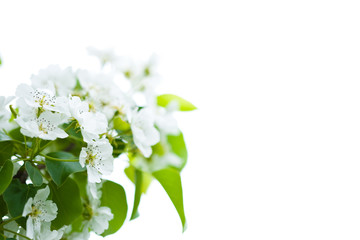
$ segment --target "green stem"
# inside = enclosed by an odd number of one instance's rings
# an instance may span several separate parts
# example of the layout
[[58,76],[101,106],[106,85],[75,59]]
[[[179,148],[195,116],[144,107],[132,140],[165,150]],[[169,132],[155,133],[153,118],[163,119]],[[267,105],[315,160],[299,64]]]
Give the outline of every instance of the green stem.
[[75,122],[74,120],[73,123],[72,121],[70,125],[66,127],[67,128],[63,130],[66,132],[72,127],[72,126]]
[[44,145],[44,146],[40,148],[39,152],[41,152],[42,151],[52,143],[53,143],[53,141],[49,141],[49,142]]
[[66,138],[69,138],[79,142],[82,142],[83,144],[83,139],[70,135]]
[[23,238],[31,240],[31,239],[24,235],[11,230],[10,230],[3,228],[3,230],[14,234],[19,236]]
[[120,154],[125,152],[121,150],[113,150],[113,153],[117,153],[115,154],[119,153]]
[[56,161],[69,162],[77,162],[80,160],[76,159],[62,159],[51,157],[47,155],[43,154],[38,154],[48,159]]
[[27,139],[25,135],[24,136],[25,151],[25,155],[27,156],[28,152],[27,147]]
[[34,157],[36,144],[35,143],[35,138],[33,138],[31,148],[31,154],[30,159],[32,160]]
[[6,220],[0,224],[0,228],[4,225],[8,223],[16,220],[22,217],[21,215],[7,220]]
[[17,118],[17,114],[15,110],[13,108],[11,104],[9,107],[12,114],[13,114],[14,118]]
[[41,161],[31,161],[38,164],[46,165],[45,164],[45,162]]

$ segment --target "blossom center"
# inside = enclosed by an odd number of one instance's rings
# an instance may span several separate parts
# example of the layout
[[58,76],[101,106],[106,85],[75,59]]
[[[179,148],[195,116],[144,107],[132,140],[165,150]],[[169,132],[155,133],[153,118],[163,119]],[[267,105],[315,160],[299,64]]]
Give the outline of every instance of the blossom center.
[[88,204],[84,204],[84,209],[83,216],[85,220],[90,220],[92,218],[94,214],[93,215],[93,210],[91,206]]
[[37,90],[35,90],[34,94],[33,92],[33,97],[36,103],[38,103],[41,108],[45,105],[52,106],[54,106],[55,102],[55,97],[45,92],[41,92]]
[[32,205],[32,210],[30,214],[31,217],[36,218],[40,215],[41,215],[42,211],[39,209],[34,205]]
[[87,165],[95,166],[93,165],[95,165],[95,161],[97,156],[97,154],[93,154],[93,153],[89,151],[88,150],[86,159],[85,161]]
[[39,127],[39,131],[41,131],[46,134],[49,132],[45,129],[47,128],[44,128],[43,123],[40,123]]
[[39,118],[37,119],[36,119],[38,126],[39,131],[43,132],[44,134],[48,134],[50,130],[51,131],[54,131],[56,127],[55,126],[55,125],[50,122],[51,121],[44,119],[46,118]]

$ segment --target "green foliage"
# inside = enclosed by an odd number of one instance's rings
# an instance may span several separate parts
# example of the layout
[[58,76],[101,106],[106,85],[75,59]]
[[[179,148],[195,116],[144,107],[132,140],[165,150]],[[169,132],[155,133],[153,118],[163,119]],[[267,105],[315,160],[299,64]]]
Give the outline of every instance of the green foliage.
[[[24,150],[25,146],[23,142],[24,138],[22,134],[20,132],[20,127],[9,132],[9,136],[4,133],[0,131],[0,165],[5,161],[10,159],[11,157],[14,154],[15,150],[17,154],[24,155]],[[15,138],[20,138],[17,134],[21,134],[21,141]],[[13,133],[14,137],[11,135]]]
[[56,204],[58,208],[58,213],[56,219],[52,221],[52,226],[54,229],[58,229],[65,225],[69,225],[82,214],[83,208],[80,197],[80,193],[79,188],[75,181],[69,177],[59,188],[54,182],[50,182],[49,184],[52,195],[52,199]]
[[10,183],[12,179],[13,167],[13,162],[12,164],[11,160],[6,160],[3,165],[3,166],[0,167],[0,195],[4,192]]
[[8,211],[7,206],[4,200],[2,195],[0,195],[0,219],[8,213]]
[[128,209],[125,191],[123,187],[120,185],[111,181],[104,181],[102,186],[102,190],[101,205],[104,206],[109,207],[114,217],[109,223],[109,229],[105,230],[102,236],[106,236],[112,234],[116,232],[120,229],[124,222],[126,218]]
[[135,190],[134,203],[132,212],[131,217],[130,219],[132,220],[138,217],[139,215],[138,211],[138,207],[140,202],[142,191],[143,176],[142,171],[136,169],[135,172],[134,176],[135,178]]
[[9,136],[4,133],[0,131],[0,142],[7,141],[11,141],[12,140]]
[[42,185],[43,181],[42,175],[41,174],[38,168],[34,166],[28,161],[25,163],[25,167],[27,172],[28,173],[31,180],[35,186],[39,186]]
[[[65,162],[52,160],[48,158],[46,158],[45,163],[48,171],[50,175],[56,184],[59,186],[64,183],[70,174],[77,172],[85,171],[85,168],[82,168],[79,162]],[[47,156],[54,158],[61,159],[75,159],[75,156],[70,153],[66,152],[55,152],[47,154]]]
[[[31,184],[28,185],[20,183],[19,179],[14,179],[3,194],[4,201],[6,202],[11,217],[14,217],[21,216],[25,205],[27,201],[30,197],[34,197],[39,187],[35,187]],[[26,218],[21,218],[17,220],[16,220],[18,224],[25,228],[26,228],[25,219]]]
[[10,141],[2,141],[4,142],[0,142],[0,165],[2,165],[6,162],[4,161],[10,160],[10,159],[13,154],[13,143]]
[[73,180],[77,183],[78,187],[79,187],[80,195],[84,200],[88,198],[86,190],[87,182],[87,176],[86,172],[77,172],[73,174],[72,175]]
[[[141,191],[142,193],[146,193],[147,190],[150,185],[153,178],[152,175],[146,172],[142,172],[142,176]],[[125,170],[124,171],[128,178],[135,184],[135,173],[136,169],[134,166],[130,165],[129,167],[125,168]]]
[[71,232],[81,232],[83,228],[83,223],[84,219],[82,215],[81,215],[73,221],[71,225]]
[[113,121],[114,126],[114,130],[115,129],[122,131],[126,131],[130,129],[130,124],[127,122],[123,120],[122,119],[120,116],[116,116]]
[[183,135],[181,132],[180,134],[176,136],[174,135],[169,135],[167,136],[167,140],[171,148],[171,151],[183,160],[183,163],[180,169],[180,170],[183,169],[186,164],[188,156],[187,150]]
[[180,174],[178,170],[171,168],[165,168],[167,169],[160,170],[152,173],[153,176],[158,180],[165,190],[173,203],[177,211],[182,223],[183,231],[185,231],[186,227],[186,220],[184,211],[182,187]]
[[113,151],[113,156],[114,158],[119,156],[119,155],[125,151],[125,149],[126,143],[120,139],[115,139],[112,141]]
[[7,159],[8,161],[13,154],[13,143],[11,138],[4,133],[0,131],[0,166],[2,166]]
[[170,102],[175,101],[179,106],[179,110],[182,111],[190,111],[198,109],[193,105],[193,104],[186,100],[178,96],[170,94],[164,94],[157,97],[157,102],[158,106],[165,107],[167,107]]
[[16,128],[10,131],[9,134],[9,135],[11,138],[12,139],[16,140],[21,142],[24,141],[24,137],[20,130],[20,127],[19,127],[17,128]]

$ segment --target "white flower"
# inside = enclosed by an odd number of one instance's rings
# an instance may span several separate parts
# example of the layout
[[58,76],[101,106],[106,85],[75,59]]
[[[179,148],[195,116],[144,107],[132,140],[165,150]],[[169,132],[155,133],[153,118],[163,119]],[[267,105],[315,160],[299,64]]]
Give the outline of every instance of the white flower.
[[154,126],[154,117],[152,113],[149,109],[144,108],[139,111],[133,111],[131,117],[131,128],[133,135],[133,139],[135,144],[139,149],[145,157],[150,157],[152,151],[151,146],[154,145],[160,141],[160,135],[158,131]]
[[87,49],[89,54],[94,56],[98,58],[103,66],[104,65],[107,63],[111,63],[115,62],[117,58],[116,54],[115,54],[113,49],[107,48],[109,49],[99,49],[92,47],[88,47]]
[[180,158],[175,154],[171,152],[168,152],[162,155],[154,154],[153,154],[150,159],[147,159],[141,156],[135,158],[135,162],[134,160],[133,165],[145,172],[154,172],[163,169],[167,167],[172,167],[179,168],[182,166],[183,162],[181,158]]
[[99,203],[95,204],[93,204],[93,217],[90,219],[89,224],[90,229],[91,229],[96,233],[100,235],[101,234],[109,227],[109,221],[113,219],[113,215],[111,212],[110,208],[106,207],[99,207],[100,203],[99,201],[95,201]]
[[88,220],[84,222],[84,226],[82,232],[76,232],[71,234],[68,238],[70,240],[85,240],[90,238],[90,232],[91,230],[95,232],[95,233],[99,235],[103,233],[109,226],[109,221],[113,219],[113,215],[111,212],[110,208],[104,206],[100,207],[100,200],[96,200],[87,205],[88,210],[90,214],[91,211],[91,215],[89,216],[89,220]]
[[86,166],[88,175],[88,181],[92,183],[96,182],[100,182],[102,175],[107,175],[111,173],[113,169],[113,161],[112,152],[113,148],[107,139],[103,138],[90,143],[89,142],[87,147],[82,149],[80,153],[79,162],[82,167]]
[[35,233],[34,240],[60,240],[62,237],[66,226],[65,226],[58,230],[52,230],[51,232],[51,223],[49,222],[43,222],[41,225],[40,231],[39,233]]
[[80,119],[83,113],[88,112],[89,112],[89,105],[87,102],[83,101],[77,96],[71,96],[69,99],[69,110],[72,117],[76,119]]
[[57,113],[53,113],[49,111],[44,111],[46,112],[41,113],[39,117],[30,119],[24,118],[20,116],[14,120],[21,126],[21,133],[26,136],[33,137],[38,137],[45,140],[54,140],[57,138],[65,138],[69,135],[63,130],[57,126],[67,121],[67,117],[62,114]]
[[50,191],[48,185],[43,189],[38,190],[34,198],[29,198],[26,204],[25,204],[22,216],[28,217],[26,224],[26,234],[29,238],[33,238],[37,234],[41,233],[41,226],[46,222],[50,222],[56,218],[58,208],[54,202],[50,200],[45,200],[48,198]]
[[103,134],[107,131],[108,123],[105,115],[99,112],[89,112],[89,105],[87,102],[83,101],[77,96],[72,96],[69,101],[69,108],[71,116],[76,119],[79,126],[85,142],[92,142],[95,140],[99,139],[99,134]]
[[26,84],[20,84],[16,90],[16,96],[20,98],[17,103],[20,109],[20,115],[21,113],[21,109],[25,109],[30,107],[37,110],[40,110],[40,113],[45,110],[54,111],[59,113],[63,113],[69,115],[68,105],[68,101],[66,97],[56,97],[53,91],[46,89],[34,89],[30,86]]
[[135,64],[134,62],[125,58],[121,58],[115,63],[115,68],[121,71],[129,81],[131,85],[131,89],[129,93],[131,96],[137,92],[141,92],[145,94],[146,98],[149,96],[154,96],[155,87],[156,88],[160,82],[160,78],[156,71],[156,65],[157,60],[155,55],[152,55],[147,61],[143,61]]
[[8,97],[0,96],[0,124],[1,128],[0,130],[3,129],[8,130],[12,128],[12,126],[9,122],[11,115],[10,111],[7,109],[6,109],[8,104],[15,98],[13,97]]
[[71,235],[66,238],[69,240],[88,240],[90,238],[90,234],[88,225],[88,221],[82,232],[75,232],[71,234]]
[[177,122],[172,113],[178,110],[179,110],[179,106],[178,102],[174,101],[171,101],[166,107],[166,108],[159,107],[155,105],[153,105],[153,110],[155,114],[155,124],[160,130],[162,134],[169,135],[178,135],[180,132]]
[[85,219],[83,227],[82,232],[76,232],[71,234],[68,238],[70,240],[80,240],[89,239],[90,235],[90,231],[93,230],[97,234],[102,234],[109,226],[109,221],[113,219],[113,215],[111,212],[110,208],[106,207],[100,207],[101,202],[100,201],[101,193],[100,189],[102,184],[97,184],[89,182],[87,186],[87,194],[89,198],[89,203],[85,205],[85,211],[83,215]]
[[118,86],[114,83],[112,75],[104,74],[95,74],[81,69],[78,73],[78,77],[80,82],[83,87],[85,92],[86,100],[90,105],[90,111],[99,111],[105,114],[107,119],[111,119],[116,111],[118,111],[121,113],[126,113],[135,103],[129,97],[124,94]]
[[69,67],[63,70],[57,65],[51,65],[46,68],[39,71],[38,75],[32,75],[31,79],[33,88],[45,88],[50,89],[59,96],[66,96],[71,93],[76,85],[76,78],[71,68]]
[[88,223],[88,227],[96,233],[98,234],[102,234],[109,227],[109,223],[108,223],[112,218],[113,220],[113,215],[108,207],[100,207],[100,205],[101,191],[98,189],[96,184],[93,184],[89,183],[87,189],[87,195],[88,193],[90,205],[87,207],[91,208],[92,215],[91,215]]
[[99,112],[94,113],[92,112],[86,112],[81,115],[81,118],[77,119],[80,126],[83,137],[85,142],[89,143],[94,141],[95,140],[99,139],[99,134],[103,134],[107,131],[108,123],[107,119],[106,119],[105,115]]

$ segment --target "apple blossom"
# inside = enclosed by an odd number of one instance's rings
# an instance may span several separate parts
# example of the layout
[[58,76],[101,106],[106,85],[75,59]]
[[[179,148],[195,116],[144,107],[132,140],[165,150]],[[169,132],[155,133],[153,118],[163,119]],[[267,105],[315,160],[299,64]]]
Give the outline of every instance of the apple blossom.
[[33,238],[33,237],[41,232],[41,226],[46,222],[50,222],[56,218],[57,212],[57,208],[56,204],[52,201],[47,199],[50,193],[49,187],[47,186],[43,189],[38,190],[34,198],[29,198],[24,207],[23,212],[21,216],[28,217],[26,224],[26,234],[29,238]]
[[134,141],[135,144],[139,149],[145,157],[149,157],[152,152],[151,146],[154,145],[160,141],[160,135],[158,131],[154,126],[154,117],[152,113],[149,109],[144,108],[138,111],[133,111],[131,117],[130,123]]
[[107,175],[111,173],[113,169],[113,161],[112,152],[113,148],[107,139],[102,138],[89,143],[87,147],[83,147],[80,153],[79,162],[82,167],[86,166],[88,174],[88,181],[92,183],[101,181],[102,175]]

